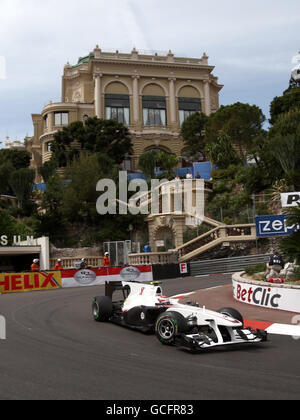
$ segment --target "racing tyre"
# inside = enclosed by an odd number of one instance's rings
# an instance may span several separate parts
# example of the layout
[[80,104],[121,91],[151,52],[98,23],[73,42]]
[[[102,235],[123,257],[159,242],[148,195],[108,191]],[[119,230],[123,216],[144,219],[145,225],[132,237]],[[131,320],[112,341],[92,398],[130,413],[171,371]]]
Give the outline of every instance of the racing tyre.
[[188,326],[184,316],[179,313],[175,312],[166,312],[159,316],[156,322],[155,328],[155,332],[156,336],[161,343],[165,345],[170,345],[174,344],[175,339],[179,334],[186,333],[188,329]]
[[92,307],[92,311],[93,317],[96,322],[105,322],[109,320],[113,313],[113,306],[112,302],[110,298],[106,296],[103,296],[99,297],[95,297],[93,301]]
[[243,317],[240,312],[233,308],[223,308],[217,311],[218,312],[222,314],[227,315],[239,321],[243,324],[244,324],[244,320]]

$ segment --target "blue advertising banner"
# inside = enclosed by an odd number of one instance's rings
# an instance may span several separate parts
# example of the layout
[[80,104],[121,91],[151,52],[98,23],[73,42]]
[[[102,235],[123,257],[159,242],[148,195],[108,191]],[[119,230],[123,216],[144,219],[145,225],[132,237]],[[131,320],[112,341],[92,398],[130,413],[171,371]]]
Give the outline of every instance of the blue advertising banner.
[[267,216],[256,216],[256,233],[257,237],[283,236],[288,235],[293,232],[300,229],[300,225],[294,225],[288,226],[287,221],[289,216],[285,215],[271,215]]

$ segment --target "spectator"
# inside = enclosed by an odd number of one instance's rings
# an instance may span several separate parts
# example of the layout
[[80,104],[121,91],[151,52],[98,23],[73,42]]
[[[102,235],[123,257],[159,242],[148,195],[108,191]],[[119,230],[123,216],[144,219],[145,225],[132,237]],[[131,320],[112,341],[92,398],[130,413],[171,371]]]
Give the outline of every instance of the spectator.
[[269,262],[267,264],[267,269],[269,273],[272,269],[273,270],[278,273],[284,268],[284,262],[282,257],[279,253],[275,252],[270,256]]
[[201,177],[198,171],[195,177],[197,179],[201,179]]
[[92,268],[92,266],[88,264],[86,258],[82,258],[81,260],[80,269],[88,269]]
[[186,174],[186,179],[193,179],[193,177],[189,169]]
[[105,252],[103,260],[104,267],[110,267],[111,265],[111,263],[109,257],[109,253],[107,252]]
[[149,244],[148,244],[144,246],[144,252],[147,253],[151,252],[151,248]]
[[31,267],[31,271],[34,272],[38,272],[40,271],[39,260],[40,259],[34,259],[32,264]]
[[58,259],[56,264],[54,268],[56,270],[63,270],[62,260],[60,259]]

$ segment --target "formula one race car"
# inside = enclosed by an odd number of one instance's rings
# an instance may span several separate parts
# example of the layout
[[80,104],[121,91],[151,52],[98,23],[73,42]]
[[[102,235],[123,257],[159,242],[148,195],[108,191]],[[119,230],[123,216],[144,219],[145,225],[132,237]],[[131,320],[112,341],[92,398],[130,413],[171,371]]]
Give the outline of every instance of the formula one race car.
[[[255,343],[267,341],[267,332],[260,330],[254,330],[243,327],[243,316],[233,308],[223,308],[217,312],[209,311],[205,307],[201,308],[195,303],[180,304],[177,300],[164,296],[159,282],[153,282],[147,285],[136,282],[108,282],[105,287],[105,296],[93,298],[92,311],[94,320],[98,322],[110,321],[120,325],[136,329],[145,332],[155,332],[158,339],[162,344],[173,345],[192,351],[215,348],[219,346]],[[113,300],[113,295],[118,290],[121,300]]]

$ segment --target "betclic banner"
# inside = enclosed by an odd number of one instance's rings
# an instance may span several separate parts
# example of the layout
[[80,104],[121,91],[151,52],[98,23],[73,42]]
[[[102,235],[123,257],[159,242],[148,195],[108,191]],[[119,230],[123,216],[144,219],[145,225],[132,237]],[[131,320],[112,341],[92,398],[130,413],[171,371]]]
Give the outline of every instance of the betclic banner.
[[61,288],[61,272],[57,271],[53,272],[45,272],[23,273],[0,273],[0,294],[8,293],[25,292],[31,291],[48,290],[52,290]]
[[262,283],[261,285],[257,284],[248,283],[236,280],[233,277],[233,294],[235,299],[241,303],[262,307],[270,309],[274,309],[300,313],[300,289],[279,287],[271,285],[268,286]]

